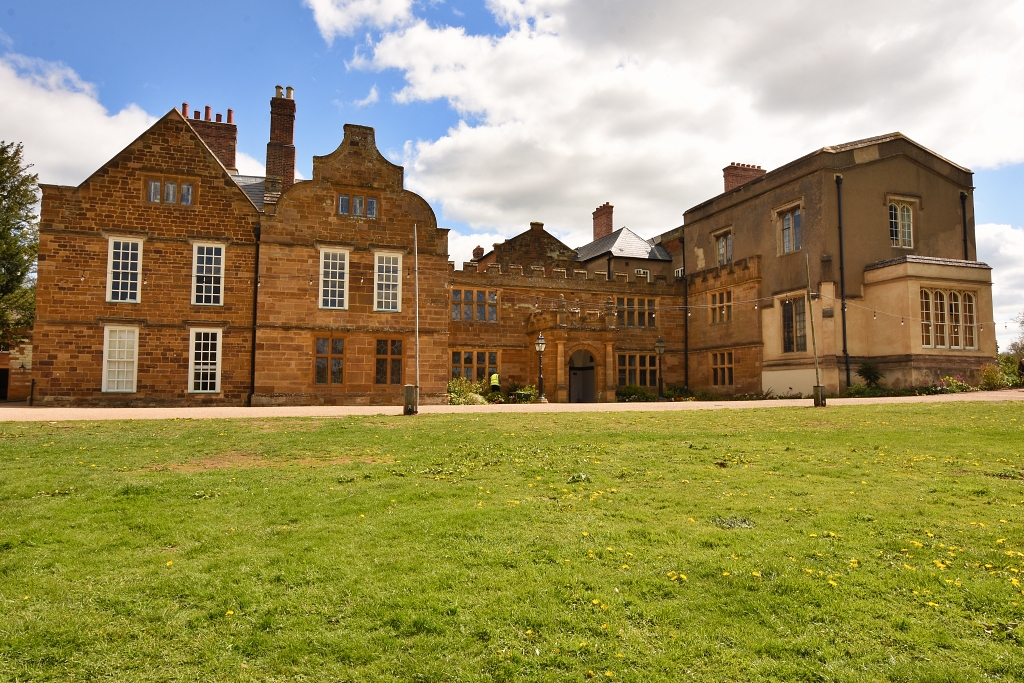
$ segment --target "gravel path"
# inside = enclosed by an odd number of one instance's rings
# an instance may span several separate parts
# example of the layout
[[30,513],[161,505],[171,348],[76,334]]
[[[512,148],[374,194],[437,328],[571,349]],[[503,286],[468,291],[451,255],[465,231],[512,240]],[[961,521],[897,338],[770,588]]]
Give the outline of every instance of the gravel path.
[[[190,407],[168,408],[93,408],[29,407],[24,402],[14,403],[0,403],[0,421],[55,421],[171,419],[178,418],[204,419],[290,417],[327,417],[357,415],[402,415],[402,406],[306,406],[284,407]],[[644,411],[674,411],[798,407],[813,407],[812,399],[781,399],[777,400],[668,402],[646,403],[550,403],[546,404],[462,406],[422,405],[419,414],[466,413],[546,413]],[[884,398],[866,398],[828,399],[828,410],[851,405],[875,404],[1024,401],[1024,388],[997,391],[984,391],[954,394]]]

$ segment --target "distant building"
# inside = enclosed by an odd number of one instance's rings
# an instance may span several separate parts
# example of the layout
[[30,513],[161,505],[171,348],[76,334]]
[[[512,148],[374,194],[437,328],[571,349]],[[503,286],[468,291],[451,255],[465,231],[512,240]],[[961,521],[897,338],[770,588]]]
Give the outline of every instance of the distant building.
[[[543,332],[545,392],[552,401],[614,401],[617,387],[634,383],[656,392],[659,382],[718,393],[809,393],[814,380],[812,318],[823,382],[833,393],[846,385],[843,331],[852,368],[867,359],[879,363],[892,384],[925,383],[950,373],[974,378],[981,364],[995,353],[989,268],[975,261],[971,174],[897,134],[818,151],[769,173],[745,164],[726,168],[726,192],[686,212],[684,224],[648,241],[614,224],[609,203],[594,210],[594,241],[571,249],[537,224],[486,252],[480,247],[461,271],[448,261],[447,235],[422,197],[404,189],[403,170],[380,155],[371,128],[346,124],[339,148],[313,160],[313,178],[295,181],[293,91],[279,88],[272,101],[266,177],[241,176],[236,169],[234,116],[173,109],[78,187],[43,186],[36,316],[29,366],[38,404],[174,405],[400,404],[401,385],[419,383],[423,402],[444,402],[447,382],[453,375],[481,379],[497,370],[505,383],[534,384],[539,372],[535,341]],[[839,254],[837,174],[843,176],[844,252]],[[842,325],[840,272],[846,273],[847,327]],[[806,304],[805,254],[810,256],[811,304]],[[654,344],[661,337],[667,350],[659,363]]]

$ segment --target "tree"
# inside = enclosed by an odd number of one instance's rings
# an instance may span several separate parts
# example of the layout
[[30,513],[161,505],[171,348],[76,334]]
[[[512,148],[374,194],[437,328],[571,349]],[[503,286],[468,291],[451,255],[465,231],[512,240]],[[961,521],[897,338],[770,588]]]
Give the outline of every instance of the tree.
[[1022,310],[1014,320],[1021,327],[1021,334],[1014,341],[1009,344],[1007,351],[1008,354],[1019,359],[1024,357],[1024,310]]
[[20,330],[33,324],[35,309],[35,266],[38,247],[38,228],[35,210],[39,201],[38,176],[29,172],[31,165],[24,164],[22,143],[10,143],[0,140],[0,344],[12,344],[20,340]]

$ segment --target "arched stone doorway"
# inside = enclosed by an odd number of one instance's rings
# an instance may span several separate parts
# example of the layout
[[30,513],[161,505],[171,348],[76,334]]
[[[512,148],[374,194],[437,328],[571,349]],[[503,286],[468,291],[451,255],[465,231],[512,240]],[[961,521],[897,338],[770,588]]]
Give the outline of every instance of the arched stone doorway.
[[595,385],[595,360],[593,354],[582,348],[571,355],[569,361],[569,402],[595,402],[596,398]]

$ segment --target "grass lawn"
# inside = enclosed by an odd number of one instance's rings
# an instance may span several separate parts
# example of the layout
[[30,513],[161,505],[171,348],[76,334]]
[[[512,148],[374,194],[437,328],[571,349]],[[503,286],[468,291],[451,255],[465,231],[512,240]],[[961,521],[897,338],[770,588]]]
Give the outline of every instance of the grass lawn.
[[965,403],[666,413],[607,413],[45,423],[0,423],[0,680],[323,681],[929,681],[1024,680],[1024,515],[1024,405]]

